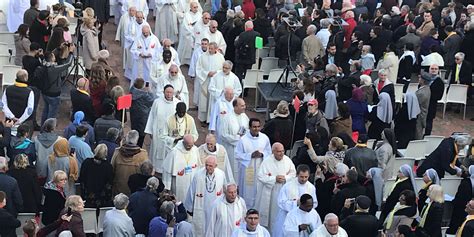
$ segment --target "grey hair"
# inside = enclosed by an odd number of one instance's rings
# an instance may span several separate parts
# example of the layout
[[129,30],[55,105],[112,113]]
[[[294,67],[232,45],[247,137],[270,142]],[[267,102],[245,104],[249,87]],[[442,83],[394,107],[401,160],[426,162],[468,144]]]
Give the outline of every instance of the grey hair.
[[234,10],[230,9],[228,9],[226,14],[226,18],[229,19],[233,19],[235,17],[235,13]]
[[7,161],[6,157],[0,156],[0,170],[4,170],[8,165],[7,163],[9,162]]
[[379,76],[380,74],[383,75],[387,75],[387,71],[384,69],[380,69],[378,72]]
[[324,224],[327,224],[328,221],[331,220],[335,219],[338,220],[338,216],[333,213],[329,213],[325,216],[324,220]]
[[218,48],[218,46],[216,42],[210,42],[209,45],[210,47],[211,45],[214,46],[216,48]]
[[465,54],[463,52],[459,52],[455,54],[455,57],[459,57],[462,58],[463,61],[465,57]]
[[43,132],[53,132],[56,127],[57,123],[57,119],[55,118],[50,118],[48,119],[43,123],[42,128],[41,128]]
[[126,144],[137,145],[138,139],[139,139],[139,135],[138,131],[134,130],[130,130],[127,134],[125,138],[125,142]]
[[22,69],[20,69],[16,74],[16,79],[19,81],[23,82],[27,82],[28,80],[28,72],[26,70]]
[[404,5],[399,9],[401,10],[405,9],[408,13],[410,11],[410,7],[408,5]]
[[96,158],[101,160],[105,160],[107,159],[108,149],[106,145],[104,144],[99,144],[94,150],[95,159]]
[[228,65],[232,68],[231,69],[233,68],[233,63],[229,60],[227,60],[223,63]]
[[147,181],[146,185],[146,189],[152,192],[154,192],[158,189],[159,185],[159,180],[155,177],[150,177]]
[[371,51],[371,46],[369,45],[363,45],[362,48],[365,49],[363,48],[367,49],[368,53],[372,52]]
[[311,24],[306,28],[309,30],[314,34],[317,30],[317,27],[315,25]]
[[327,64],[325,68],[325,71],[330,71],[334,73],[337,73],[338,71],[337,66],[334,64]]
[[152,163],[148,160],[144,161],[140,166],[139,169],[141,174],[146,175],[152,175],[153,169],[154,168]]
[[125,209],[128,206],[129,202],[129,197],[122,193],[118,193],[114,198],[113,202],[116,209],[121,210]]
[[415,33],[416,31],[416,27],[413,25],[411,24],[407,26],[406,32],[409,33]]
[[119,85],[115,86],[114,86],[109,93],[110,97],[115,101],[117,101],[117,98],[125,94],[124,89]]
[[160,209],[160,216],[164,218],[165,217],[168,215],[172,215],[174,211],[175,206],[173,202],[171,201],[165,201],[161,204]]
[[120,130],[114,127],[112,127],[107,130],[106,135],[107,139],[114,141],[116,141],[118,139],[120,131],[118,131]]
[[452,136],[455,140],[456,144],[464,146],[467,145],[471,144],[471,140],[472,140],[471,136],[469,134],[465,134],[463,133],[461,134],[456,134]]
[[237,184],[232,182],[230,183],[224,184],[224,188],[223,186],[225,192],[227,192],[228,188],[232,186],[238,187],[237,186]]
[[321,28],[325,29],[328,28],[331,23],[330,20],[325,18],[326,19],[322,19],[320,22]]

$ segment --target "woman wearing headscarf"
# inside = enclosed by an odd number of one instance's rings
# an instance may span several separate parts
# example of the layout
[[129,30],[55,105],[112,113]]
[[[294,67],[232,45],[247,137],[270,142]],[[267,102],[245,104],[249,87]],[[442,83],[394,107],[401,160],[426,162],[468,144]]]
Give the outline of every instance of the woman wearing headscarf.
[[363,93],[362,89],[358,88],[354,88],[352,92],[352,98],[348,100],[346,104],[348,105],[350,114],[352,119],[352,131],[356,131],[360,134],[366,134],[367,132],[365,125],[365,122],[369,114],[367,104],[363,99]]
[[331,133],[332,137],[335,137],[343,133],[347,134],[348,136],[352,136],[352,121],[351,116],[348,105],[344,103],[340,102],[337,104],[338,110],[338,114],[340,115],[336,117],[330,125]]
[[372,110],[369,114],[368,119],[372,122],[368,130],[368,138],[380,140],[382,131],[386,128],[390,128],[392,120],[393,112],[391,100],[389,94],[382,92],[379,96],[379,102]]
[[382,176],[382,174],[383,170],[381,168],[377,167],[373,167],[368,170],[366,175],[366,179],[363,184],[367,191],[367,195],[372,201],[369,213],[375,215],[375,214],[381,207],[382,202],[383,200],[383,196],[384,180]]
[[395,117],[394,121],[395,125],[395,136],[398,141],[397,148],[405,149],[410,141],[415,139],[416,127],[417,116],[421,111],[419,105],[418,100],[415,94],[411,92],[405,94],[405,101],[399,111]]
[[412,169],[413,168],[406,164],[401,166],[398,172],[397,179],[391,190],[389,195],[386,199],[385,204],[381,212],[380,219],[382,222],[396,205],[399,200],[400,194],[405,190],[409,190],[415,193],[416,188],[415,177],[413,173]]
[[338,116],[336,94],[334,90],[327,90],[325,94],[325,100],[326,98],[324,105],[324,115],[326,119],[327,119],[329,123]]
[[430,187],[435,184],[440,185],[440,180],[437,173],[434,169],[430,169],[426,170],[423,176],[424,185],[420,190],[418,193],[418,198],[419,196],[418,202],[419,206],[418,207],[419,211],[421,212],[425,203],[428,198],[427,194]]
[[464,221],[467,214],[465,210],[466,203],[468,203],[474,196],[474,164],[469,167],[469,176],[463,179],[460,184],[456,193],[455,197],[452,202],[453,206],[453,210],[449,227],[446,233],[454,235],[458,229]]
[[78,126],[82,125],[87,127],[88,131],[85,138],[85,141],[92,149],[95,145],[95,136],[94,129],[85,119],[84,121],[85,116],[84,112],[80,111],[77,111],[74,115],[74,119],[64,130],[64,134],[63,134],[66,139],[68,139],[72,136],[76,134],[76,130]]
[[435,237],[442,237],[442,232],[441,230],[444,206],[444,195],[442,187],[438,183],[430,186],[427,194],[429,198],[430,202],[422,203],[418,202],[418,206],[423,206],[420,215],[420,221],[418,222],[416,231],[417,235],[422,237],[426,236]]
[[397,201],[395,205],[390,211],[387,216],[382,219],[382,215],[380,220],[383,221],[383,231],[386,237],[393,237],[398,236],[397,233],[398,226],[405,225],[411,226],[414,220],[418,217],[418,213],[416,203],[416,198],[415,194],[413,190],[403,190],[397,198]]
[[68,141],[64,138],[59,138],[56,142],[53,147],[53,154],[49,155],[48,162],[48,176],[47,181],[51,181],[53,179],[55,171],[60,170],[64,171],[68,176],[68,181],[64,187],[64,191],[66,196],[75,195],[75,182],[78,178],[79,174],[77,161],[74,153],[70,153],[69,145]]
[[330,212],[330,205],[333,195],[333,191],[336,184],[342,184],[342,178],[346,173],[349,170],[348,166],[342,163],[337,163],[334,170],[329,170],[324,162],[318,165],[317,170],[315,176],[315,180],[314,184],[316,188],[316,194],[318,198],[318,205],[316,209],[321,216],[325,215]]
[[56,118],[48,118],[44,123],[41,129],[40,134],[33,138],[34,146],[35,144],[36,158],[37,156],[35,165],[38,178],[40,184],[42,185],[46,182],[47,172],[48,157],[53,151],[53,146],[56,141],[60,138],[54,131],[56,127],[57,122]]
[[42,218],[41,220],[44,225],[50,224],[57,220],[61,210],[64,208],[64,204],[66,200],[66,194],[64,193],[64,189],[68,182],[68,176],[65,172],[61,170],[56,170],[58,171],[53,172],[53,176],[51,180],[45,184],[43,189],[44,199]]
[[275,116],[267,122],[266,122],[261,132],[267,135],[270,140],[270,144],[274,144],[276,142],[281,142],[284,146],[285,150],[289,150],[291,147],[293,122],[291,117],[289,115],[289,106],[288,102],[281,100],[278,105],[276,109],[273,114]]
[[375,151],[378,162],[378,167],[383,170],[382,176],[385,181],[393,177],[392,171],[394,167],[393,166],[394,161],[397,150],[395,136],[392,129],[386,127],[381,134],[382,139],[382,143],[377,144]]

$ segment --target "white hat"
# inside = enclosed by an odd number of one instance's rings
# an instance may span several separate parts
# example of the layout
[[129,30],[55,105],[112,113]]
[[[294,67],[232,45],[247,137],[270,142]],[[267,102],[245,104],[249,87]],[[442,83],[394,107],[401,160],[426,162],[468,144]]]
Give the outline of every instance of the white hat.
[[99,58],[106,59],[110,56],[110,55],[109,51],[104,49],[105,50],[100,50],[98,53]]
[[391,12],[392,12],[397,15],[400,15],[401,13],[400,9],[396,6],[394,6],[391,8]]

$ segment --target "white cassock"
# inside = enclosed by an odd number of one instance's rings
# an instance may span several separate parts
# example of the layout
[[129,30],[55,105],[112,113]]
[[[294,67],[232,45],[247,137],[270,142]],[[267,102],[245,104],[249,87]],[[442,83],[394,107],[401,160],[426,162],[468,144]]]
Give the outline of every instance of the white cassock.
[[122,15],[123,15],[128,12],[129,7],[133,7],[132,6],[136,7],[137,11],[139,11],[143,12],[144,16],[144,21],[146,21],[149,13],[149,10],[148,5],[146,0],[123,0],[123,4],[121,9]]
[[208,111],[208,97],[209,99],[208,87],[210,79],[208,76],[208,72],[214,71],[216,72],[222,69],[223,64],[225,60],[223,55],[218,52],[214,54],[209,54],[209,52],[205,52],[207,53],[202,54],[199,59],[196,66],[196,76],[195,80],[199,80],[200,86],[200,90],[198,91],[195,90],[194,93],[199,93],[198,119],[203,122],[209,120],[210,115],[210,111]]
[[214,76],[210,78],[208,90],[209,94],[209,105],[208,109],[209,113],[212,113],[212,109],[213,107],[220,97],[220,96],[224,94],[224,88],[233,88],[234,98],[239,97],[242,91],[242,85],[241,85],[238,77],[232,72],[226,75],[223,71],[218,71]]
[[246,223],[243,223],[238,229],[234,230],[231,237],[271,237],[271,236],[267,229],[259,224],[258,226],[257,224],[256,230],[251,232],[252,231],[247,230]]
[[205,237],[218,237],[231,236],[234,230],[240,226],[244,221],[245,216],[247,211],[246,205],[244,199],[238,196],[232,204],[228,202],[223,194],[221,198],[216,199],[212,205],[211,214],[206,228]]
[[177,200],[185,200],[188,189],[192,179],[194,175],[201,165],[200,163],[199,154],[197,147],[193,146],[189,151],[185,149],[184,145],[182,140],[180,140],[170,153],[166,157],[163,162],[163,181],[165,188],[172,191],[175,195]]
[[19,26],[24,23],[23,22],[24,12],[30,8],[30,1],[28,0],[10,0],[8,10],[7,25],[9,32],[13,33],[17,31]]
[[[131,48],[131,52],[135,59],[132,71],[132,76],[131,80],[133,81],[137,78],[142,77],[146,82],[150,82],[150,71],[153,61],[155,61],[158,56],[157,53],[157,49],[161,46],[158,39],[155,35],[151,34],[147,37],[145,37],[141,33],[140,36],[136,38],[134,43],[133,43]],[[147,58],[143,58],[139,56],[141,54],[146,55],[152,57]]]
[[337,234],[335,235],[330,234],[324,225],[320,225],[309,237],[348,237],[348,235],[346,231],[341,227],[339,225]]
[[195,2],[198,3],[198,12],[202,14],[203,10],[198,0],[178,0],[177,8],[177,12],[178,18],[180,25],[183,21],[184,15],[191,10],[190,5],[191,2]]
[[[314,208],[309,212],[304,211],[297,207],[290,211],[286,217],[284,224],[284,237],[308,237],[311,233],[315,232],[317,228],[321,226],[322,223],[319,215]],[[299,231],[299,225],[304,224],[309,225],[306,231]]]
[[163,159],[165,158],[166,146],[165,141],[161,137],[166,129],[167,119],[170,114],[174,114],[176,110],[176,104],[181,101],[174,97],[172,101],[168,101],[163,98],[158,98],[154,101],[149,114],[146,126],[144,132],[153,136],[149,152],[150,158],[156,171],[159,173],[163,173],[162,164],[163,166]]
[[[194,91],[200,92],[200,85],[199,80],[195,78],[196,74],[196,65],[199,58],[204,52],[201,47],[199,47],[194,49],[189,67],[188,72],[188,76],[192,77],[194,81]],[[193,102],[196,107],[199,103],[199,97],[200,93],[193,93]]]
[[209,39],[209,42],[215,42],[217,45],[219,50],[221,50],[221,54],[225,54],[227,45],[224,38],[222,34],[219,30],[215,30],[217,31],[213,33],[211,33],[209,27],[202,36],[202,38],[198,40],[200,44],[200,40],[203,38],[205,38]]
[[164,97],[164,87],[169,84],[173,86],[174,90],[174,96],[179,95],[180,99],[185,103],[187,108],[189,108],[189,92],[187,86],[186,81],[183,75],[180,73],[174,78],[171,77],[168,71],[168,73],[166,73],[158,79],[156,90],[156,93],[158,97]]
[[235,152],[235,148],[239,142],[241,138],[241,132],[246,132],[249,128],[249,120],[248,116],[244,113],[238,115],[232,110],[227,115],[223,117],[219,126],[218,141],[220,140],[222,145],[224,146],[227,152],[232,168],[234,175],[234,179],[238,180],[238,167],[236,159],[234,159]]
[[[150,77],[153,91],[157,92],[159,88],[157,88],[159,79],[160,78],[164,75],[169,72],[169,68],[173,65],[174,65],[178,66],[179,75],[180,74],[182,74],[181,71],[178,65],[177,65],[172,61],[168,62],[170,63],[165,63],[164,61],[160,61],[156,60],[151,63]],[[165,88],[161,88],[162,91]]]
[[296,175],[296,169],[291,159],[285,155],[280,161],[276,160],[272,154],[263,161],[257,173],[257,196],[255,204],[255,208],[260,211],[260,224],[271,229],[271,226],[277,216],[279,208],[278,205],[278,196],[280,191],[284,184],[284,183],[276,183],[276,176],[280,175],[284,175],[286,181],[291,181]]
[[313,197],[314,208],[316,208],[318,204],[315,187],[312,183],[308,182],[304,184],[300,184],[296,178],[290,181],[289,181],[282,187],[278,196],[278,204],[279,210],[271,231],[273,237],[283,237],[283,226],[286,217],[289,212],[297,207],[298,199],[304,194],[309,194]]
[[120,41],[123,51],[123,69],[126,69],[126,65],[130,64],[131,59],[130,50],[131,44],[128,46],[128,50],[126,50],[127,47],[125,47],[126,43],[125,34],[126,31],[130,31],[130,28],[132,28],[131,23],[136,22],[135,17],[130,17],[128,13],[128,12],[123,15],[120,18],[119,25],[118,23],[115,39],[116,41]]
[[[142,35],[142,27],[146,25],[149,26],[148,22],[143,22],[139,24],[135,21],[129,23],[127,28],[125,28],[124,35],[123,49],[124,55],[124,70],[125,68],[124,76],[132,81],[134,81],[136,78],[133,77],[133,70],[135,65],[135,61],[136,59],[132,56],[131,49],[133,44],[140,35]],[[130,84],[133,85],[133,83]]]
[[232,183],[236,182],[234,180],[232,168],[228,158],[228,156],[224,146],[220,145],[221,144],[216,143],[216,150],[213,152],[209,151],[206,144],[203,144],[198,148],[199,150],[201,162],[203,164],[205,164],[205,160],[208,156],[212,156],[216,157],[217,163],[217,167],[225,172],[225,176],[227,184],[228,183]]
[[171,40],[172,43],[176,43],[178,40],[178,17],[176,13],[178,5],[178,0],[156,0],[156,17],[155,28],[156,34],[158,38],[163,39],[167,38]]
[[[178,65],[178,68],[181,65],[178,53],[173,47],[170,47],[169,49],[171,52],[171,60],[174,64]],[[163,46],[158,49],[159,60],[160,62],[163,58],[162,59],[162,54],[164,50],[164,48]]]
[[187,192],[186,198],[184,202],[184,206],[188,211],[193,213],[191,224],[193,225],[194,236],[204,236],[206,224],[206,221],[210,219],[211,209],[209,205],[213,203],[218,197],[223,196],[223,186],[225,183],[225,175],[223,171],[216,167],[212,175],[208,175],[204,166],[198,170],[194,176]]
[[216,135],[220,132],[218,130],[220,121],[222,121],[222,118],[232,111],[233,111],[233,106],[232,104],[234,99],[230,100],[232,101],[227,101],[224,95],[221,95],[211,109],[211,112],[209,124],[209,129],[210,131],[214,131],[218,140],[216,142],[221,143],[219,136]]
[[[189,114],[185,114],[184,118],[179,118],[177,115],[173,114],[168,116],[168,120],[166,124],[166,128],[164,129],[163,134],[161,138],[164,141],[166,150],[165,153],[166,156],[179,142],[175,144],[175,139],[185,137],[183,136],[190,133],[193,137],[194,141],[197,141],[199,135],[196,128],[194,120]],[[199,152],[198,154],[198,160],[199,158]],[[184,200],[183,198],[179,200]]]
[[[193,30],[194,45],[194,49],[197,49],[197,47],[200,47],[201,41],[201,40],[209,29],[209,22],[206,24],[205,25],[201,17],[201,20],[200,20],[194,25]],[[209,42],[211,42],[210,40]]]
[[[257,173],[263,160],[267,158],[271,153],[271,147],[269,139],[265,134],[260,132],[256,137],[252,136],[250,132],[248,132],[243,136],[242,136],[235,149],[235,159],[238,163],[237,168],[238,166],[239,180],[238,178],[239,193],[245,200],[249,209],[254,207],[257,191]],[[258,150],[261,153],[263,153],[263,157],[255,158],[251,158],[252,153]]]
[[188,10],[188,11],[184,13],[184,17],[182,21],[180,26],[179,41],[178,49],[179,59],[183,64],[190,64],[193,51],[194,43],[193,34],[194,26],[202,17],[202,12],[198,12],[194,13]]

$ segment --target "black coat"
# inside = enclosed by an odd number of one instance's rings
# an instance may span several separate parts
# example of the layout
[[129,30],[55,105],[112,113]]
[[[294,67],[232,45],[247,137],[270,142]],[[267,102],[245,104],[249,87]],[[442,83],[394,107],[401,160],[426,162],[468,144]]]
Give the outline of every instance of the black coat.
[[236,54],[235,61],[238,65],[239,64],[251,65],[255,63],[255,56],[256,52],[255,43],[255,38],[261,34],[256,31],[252,30],[248,31],[245,31],[241,33],[238,37],[238,39],[235,43]]
[[290,116],[294,119],[296,119],[293,143],[296,141],[304,139],[306,131],[306,125],[305,121],[307,112],[307,105],[305,102],[300,108],[300,110],[298,114],[297,113],[295,118],[295,111],[293,105],[289,106]]
[[41,23],[38,18],[36,18],[30,27],[29,34],[29,38],[32,43],[34,42],[38,43],[43,50],[46,50],[46,46],[47,42],[45,39],[51,35],[51,25],[47,26]]
[[372,28],[372,25],[367,22],[359,22],[355,28],[354,27],[354,32],[358,31],[362,33],[361,40],[365,43],[363,44],[368,44],[370,40],[370,32]]
[[453,210],[448,231],[447,229],[447,234],[455,234],[458,229],[464,221],[467,214],[465,211],[466,204],[474,197],[473,185],[469,177],[465,178],[461,181],[456,193],[455,197],[452,202],[453,206]]
[[389,43],[386,39],[382,38],[381,36],[377,36],[377,37],[370,40],[369,45],[371,46],[372,52],[374,55],[377,62],[382,57],[384,52],[385,52],[386,48]]
[[394,84],[391,83],[386,85],[380,90],[382,91],[378,92],[377,87],[378,86],[374,84],[373,89],[374,87],[373,100],[374,105],[378,103],[379,101],[379,94],[384,92],[388,94],[390,97],[392,103],[392,107],[394,110],[395,106],[395,93]]
[[243,25],[241,26],[235,26],[229,29],[228,30],[228,31],[224,36],[227,46],[226,50],[225,55],[224,54],[226,60],[235,60],[236,54],[236,48],[234,44],[234,40],[243,32],[244,32],[244,28]]
[[297,55],[297,52],[301,51],[302,41],[296,34],[286,34],[282,36],[281,36],[277,42],[276,41],[275,56],[277,57],[281,60],[285,60],[288,59],[288,38],[290,35],[290,52],[291,60],[296,60]]
[[394,128],[395,136],[398,142],[396,146],[400,149],[405,149],[411,140],[415,140],[416,126],[416,118],[412,119],[408,119],[408,111],[407,107],[408,107],[406,103],[405,102],[396,115],[394,120],[395,126]]
[[9,170],[8,174],[16,179],[22,195],[23,201],[23,208],[22,212],[33,213],[39,213],[41,205],[42,194],[41,189],[38,183],[38,179],[36,171],[34,167],[30,166],[24,169],[13,169]]
[[253,21],[254,27],[254,31],[258,32],[263,39],[264,46],[265,45],[268,43],[268,38],[271,34],[272,33],[271,29],[271,25],[270,21],[264,18],[257,18]]
[[71,118],[73,118],[75,113],[78,111],[80,111],[84,112],[85,117],[84,118],[88,123],[93,125],[96,118],[94,109],[92,105],[92,101],[91,97],[83,93],[78,91],[77,89],[74,89],[70,91],[70,95],[72,107],[72,113]]
[[461,233],[461,237],[469,237],[474,236],[474,220],[471,220],[467,222],[466,223],[464,227],[464,228]]
[[393,209],[399,200],[400,193],[405,190],[410,190],[414,191],[413,185],[412,184],[410,178],[407,179],[397,184],[387,198],[384,205],[383,206],[379,220],[383,222],[387,216]]
[[6,206],[3,208],[6,210],[15,217],[16,217],[19,211],[20,213],[23,209],[23,202],[21,193],[17,182],[16,179],[4,173],[0,172],[0,190],[6,193],[7,201]]
[[[462,84],[470,86],[472,82],[472,64],[468,61],[464,60],[459,71],[459,83]],[[455,63],[451,69],[451,75],[450,84],[455,84],[455,79],[456,65]]]
[[108,0],[85,0],[84,3],[84,8],[89,7],[93,8],[96,16],[97,16],[98,21],[102,23],[107,22],[110,17],[110,1]]
[[279,142],[283,144],[285,149],[285,150],[289,150],[291,148],[293,121],[291,117],[285,117],[287,118],[280,117],[278,116],[265,123],[264,127],[261,132],[265,133],[268,137],[270,140],[270,144],[274,144],[275,142]]
[[[455,139],[450,137],[449,137],[442,140],[438,147],[430,154],[426,158],[424,162],[419,166],[416,172],[418,177],[422,177],[425,171],[431,168],[435,169],[438,174],[439,178],[444,178],[445,172],[451,173],[449,174],[454,175],[458,172],[450,166],[451,162],[455,159]],[[457,159],[456,166],[460,166],[460,161]]]
[[320,216],[324,216],[329,213],[331,212],[330,206],[331,204],[331,200],[333,196],[333,191],[336,180],[340,179],[339,177],[335,175],[330,173],[326,173],[324,182],[323,183],[322,179],[318,179],[315,181],[316,193],[316,194],[318,198],[318,205],[316,209],[318,213]]
[[103,207],[112,205],[111,200],[113,199],[112,194],[113,166],[105,160],[98,161],[93,158],[88,158],[83,161],[81,168],[78,182],[81,183],[81,187],[82,195],[81,195],[86,202],[86,207]]
[[45,226],[46,225],[53,223],[58,218],[61,211],[64,207],[65,201],[66,201],[65,196],[62,195],[59,191],[51,189],[43,188],[43,193],[45,197],[44,201],[42,218],[42,222]]
[[366,193],[366,189],[358,183],[349,183],[345,184],[341,184],[338,188],[341,190],[335,194],[332,198],[331,203],[331,210],[334,214],[338,215],[341,213],[342,209],[344,206],[345,200],[348,198],[355,198],[360,195],[365,195]]
[[474,45],[474,31],[470,30],[472,31],[467,31],[465,35],[459,49],[461,52],[465,53],[465,61],[474,62],[474,47],[471,46]]
[[132,220],[136,233],[137,234],[141,234],[148,235],[148,229],[150,221],[159,214],[158,211],[158,196],[151,192],[147,190],[142,190],[134,193],[130,195],[130,201],[128,207],[128,213]]
[[427,193],[429,189],[430,186],[434,184],[431,184],[425,187],[426,188],[421,188],[419,192],[418,193],[418,205],[419,203],[418,209],[419,213],[421,213],[424,206],[423,204],[425,204],[428,199]]
[[368,130],[368,135],[369,139],[374,139],[381,140],[381,132],[386,128],[390,128],[390,123],[386,123],[380,120],[377,116],[377,107],[374,107],[372,111],[369,113],[368,120],[372,122],[369,127]]
[[413,57],[409,56],[405,56],[399,63],[399,68],[397,77],[400,79],[406,78],[405,79],[411,80],[412,73],[413,73],[415,69],[415,64],[412,62],[414,61]]
[[378,237],[378,220],[375,216],[368,213],[360,212],[356,212],[352,215],[348,216],[345,218],[341,218],[340,226],[346,231],[349,237],[362,237],[360,236],[369,237]]
[[366,173],[370,168],[379,166],[378,165],[378,161],[374,150],[366,147],[362,147],[356,146],[346,151],[344,159],[344,164],[345,164],[349,167],[355,167],[357,171],[359,176],[361,176],[365,177]]
[[[424,228],[420,228],[431,237],[441,237],[442,235],[441,229],[443,214],[444,207],[443,203],[433,202],[430,207],[425,221]],[[420,217],[424,214],[420,212]],[[428,205],[426,202],[425,206]]]
[[[153,176],[149,175],[145,175],[138,173],[136,174],[130,175],[128,181],[128,186],[130,190],[130,193],[134,193],[135,192],[143,189],[146,187],[146,183],[149,178]],[[157,177],[156,177],[159,181],[159,185],[157,191],[159,193],[161,193],[164,189],[164,185],[161,179]]]
[[1,225],[0,232],[0,236],[5,237],[16,237],[16,228],[20,227],[22,223],[18,220],[10,213],[6,210],[2,208],[0,208],[0,227]]
[[342,101],[346,101],[352,98],[352,92],[353,88],[352,85],[356,85],[356,87],[360,87],[360,77],[362,73],[360,71],[356,71],[356,72],[351,74],[344,78],[338,81],[337,86],[338,84],[338,90],[339,96],[338,100]]
[[436,109],[438,101],[442,98],[444,91],[444,83],[440,77],[437,77],[432,83],[430,86],[431,93],[428,111],[427,115],[427,119],[434,119],[436,115]]

